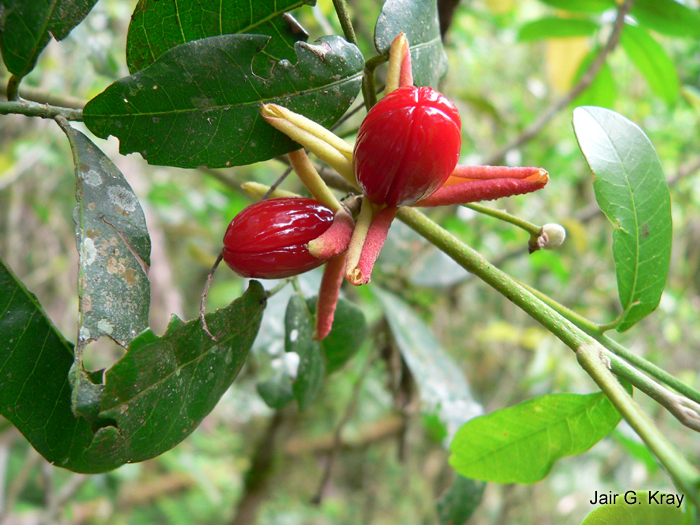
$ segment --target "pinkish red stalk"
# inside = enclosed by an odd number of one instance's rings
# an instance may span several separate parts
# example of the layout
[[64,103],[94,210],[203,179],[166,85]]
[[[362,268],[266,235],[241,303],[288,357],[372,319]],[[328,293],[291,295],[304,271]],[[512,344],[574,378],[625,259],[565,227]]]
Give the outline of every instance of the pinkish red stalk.
[[324,272],[319,292],[316,310],[316,327],[314,335],[314,339],[320,341],[326,338],[331,331],[340,290],[345,271],[346,260],[344,255],[338,255],[328,260],[325,266]]
[[363,246],[358,265],[357,282],[351,282],[356,285],[366,284],[370,282],[373,267],[386,240],[390,226],[396,215],[398,207],[387,207],[376,215],[371,224]]
[[412,206],[431,207],[458,204],[464,204],[486,200],[492,200],[505,197],[533,192],[542,188],[547,184],[548,178],[541,179],[536,181],[513,179],[502,179],[474,180],[448,186],[444,186],[428,197],[416,203]]
[[319,237],[309,242],[307,246],[310,253],[315,257],[321,259],[326,259],[337,255],[344,252],[348,247],[355,225],[354,221],[350,214],[342,208],[335,215],[331,227]]

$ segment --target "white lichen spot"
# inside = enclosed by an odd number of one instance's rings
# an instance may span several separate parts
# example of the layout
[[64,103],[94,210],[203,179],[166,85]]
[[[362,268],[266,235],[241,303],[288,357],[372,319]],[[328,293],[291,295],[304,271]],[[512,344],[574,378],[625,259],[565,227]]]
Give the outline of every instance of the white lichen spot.
[[153,84],[155,85],[153,85],[153,90],[157,90],[158,89],[158,85]]
[[127,189],[121,186],[112,186],[108,188],[108,196],[111,202],[116,206],[129,213],[135,211],[138,202],[134,194]]
[[99,173],[91,169],[86,172],[82,172],[82,178],[85,183],[92,186],[98,186],[102,183],[102,179]]
[[207,376],[207,380],[210,381],[214,379],[215,375],[213,372],[209,372]]
[[179,377],[181,373],[181,368],[177,368],[175,372],[175,375]]
[[93,239],[88,237],[83,240],[81,254],[81,258],[83,263],[87,265],[91,265],[95,260],[97,252]]
[[290,333],[289,337],[290,341],[290,342],[295,343],[298,338],[299,333],[297,329],[293,329]]
[[83,326],[79,328],[79,335],[78,333],[79,340],[84,341],[90,339],[91,334],[89,329],[87,327]]
[[104,333],[108,334],[112,334],[113,330],[113,326],[110,322],[103,318],[98,321],[97,327]]
[[227,365],[231,364],[232,360],[233,360],[232,355],[232,350],[233,349],[229,348],[224,359],[225,364]]
[[300,356],[295,352],[289,352],[284,354],[281,358],[283,362],[283,369],[286,375],[288,375],[292,379],[296,379],[300,362]]

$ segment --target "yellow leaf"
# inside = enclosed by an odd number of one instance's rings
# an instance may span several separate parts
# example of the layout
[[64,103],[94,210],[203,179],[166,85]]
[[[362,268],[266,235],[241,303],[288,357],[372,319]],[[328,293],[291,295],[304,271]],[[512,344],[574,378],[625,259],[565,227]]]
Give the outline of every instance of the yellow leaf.
[[579,68],[582,61],[587,55],[589,51],[589,41],[588,37],[582,37],[556,38],[546,40],[546,61],[548,80],[550,84],[556,92],[562,93],[568,91]]

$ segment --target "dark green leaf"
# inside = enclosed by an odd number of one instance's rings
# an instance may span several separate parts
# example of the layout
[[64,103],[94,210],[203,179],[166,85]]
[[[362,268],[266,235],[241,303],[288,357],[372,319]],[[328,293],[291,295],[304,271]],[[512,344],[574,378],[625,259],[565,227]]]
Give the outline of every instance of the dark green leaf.
[[579,145],[594,176],[594,189],[599,206],[613,225],[613,256],[615,261],[619,295],[625,313],[617,330],[627,330],[657,307],[664,289],[670,263],[672,228],[670,193],[657,155],[649,139],[637,125],[613,111],[594,107],[575,108],[573,123]]
[[438,87],[438,82],[447,75],[448,64],[446,55],[440,34],[440,28],[436,0],[387,0],[384,4],[375,28],[375,46],[379,53],[387,53],[395,37],[401,32],[405,33],[411,48],[412,67],[415,85],[424,86]]
[[385,314],[392,334],[404,359],[418,386],[421,400],[429,413],[437,412],[447,428],[448,438],[454,435],[455,431],[466,421],[483,413],[482,406],[473,399],[467,382],[459,367],[443,349],[430,330],[401,299],[375,286],[372,291],[379,301]]
[[478,481],[456,474],[455,479],[451,487],[441,498],[437,503],[437,510],[441,525],[462,525],[466,523],[481,502],[486,483]]
[[658,491],[634,491],[630,490],[619,495],[614,504],[607,504],[599,506],[588,514],[580,525],[679,525],[684,519],[678,500],[679,496],[675,494],[669,494]]
[[[221,339],[217,345],[204,334],[198,319],[185,323],[174,317],[167,333],[161,339],[148,330],[132,341],[129,352],[107,373],[98,427],[102,427],[94,433],[86,419],[74,417],[71,408],[71,393],[68,377],[73,360],[72,347],[53,326],[36,300],[4,265],[0,263],[0,346],[3,350],[0,380],[0,410],[25,436],[39,453],[58,466],[78,472],[95,473],[113,469],[125,463],[145,460],[165,452],[187,437],[212,408],[230,385],[243,363],[257,331],[264,306],[264,292],[259,283],[253,282],[245,294],[229,306],[207,316],[209,327]],[[95,404],[88,399],[80,403],[85,409]],[[81,380],[95,380],[86,374]]]
[[314,326],[313,319],[305,302],[300,295],[296,294],[290,298],[285,315],[285,351],[290,352],[296,352],[300,358],[297,377],[293,385],[293,393],[298,402],[300,410],[306,410],[316,398],[322,387],[325,374],[325,366],[323,352],[318,341],[313,340]]
[[599,28],[598,24],[588,19],[570,19],[554,17],[547,17],[527,23],[521,27],[518,36],[519,41],[523,42],[528,41],[533,41],[551,38],[562,38],[580,36],[590,36]]
[[70,141],[75,169],[77,190],[76,197],[78,203],[75,208],[76,238],[80,261],[78,285],[79,303],[79,342],[86,343],[107,335],[123,347],[147,327],[150,301],[150,285],[147,274],[150,257],[151,244],[143,212],[135,194],[122,174],[105,154],[83,134],[65,123],[62,127]]
[[660,44],[642,27],[626,25],[621,35],[620,43],[630,59],[646,80],[653,92],[669,104],[675,103],[680,93],[680,83],[675,66]]
[[[606,107],[612,107],[617,97],[617,87],[610,66],[606,63],[604,63],[596,76],[590,86],[579,95],[573,102],[573,106],[588,105],[592,105]],[[575,77],[574,83],[576,83],[585,73],[599,54],[599,49],[596,48],[583,60]]]
[[260,115],[260,102],[277,103],[329,127],[342,116],[359,91],[364,61],[357,47],[338,37],[326,37],[317,46],[299,42],[295,46],[299,62],[293,66],[287,61],[279,62],[268,80],[251,73],[251,59],[263,49],[269,37],[247,35],[224,35],[182,44],[167,51],[148,67],[113,84],[87,104],[84,111],[84,121],[93,133],[104,138],[113,135],[119,137],[121,153],[139,152],[150,163],[192,168],[202,165],[217,167],[247,164],[271,158],[300,147],[264,121]]
[[604,437],[619,423],[621,416],[602,392],[588,395],[568,394],[552,394],[529,400],[509,408],[498,410],[488,415],[472,419],[459,429],[451,445],[450,463],[457,472],[467,477],[500,483],[517,483],[530,484],[541,480],[548,474],[554,462],[563,457],[583,453]]
[[93,435],[90,425],[85,419],[74,417],[71,407],[71,391],[68,380],[69,371],[73,363],[73,346],[64,339],[41,308],[35,296],[29,292],[4,263],[0,260],[0,413],[14,424],[40,454],[48,461],[62,467],[81,472],[101,472],[119,465],[92,466],[86,461],[81,452],[91,443]]
[[219,342],[214,342],[204,333],[199,318],[185,323],[174,316],[166,333],[160,338],[148,330],[132,341],[128,353],[105,374],[105,392],[99,417],[114,421],[114,426],[108,426],[97,431],[94,441],[85,453],[86,459],[95,466],[110,465],[109,469],[128,462],[142,461],[159,455],[175,446],[190,434],[213,408],[232,383],[244,362],[258,330],[265,305],[265,291],[257,281],[251,281],[249,288],[244,295],[225,308],[207,316],[207,324]]
[[[366,337],[368,328],[364,313],[361,309],[349,301],[339,298],[331,331],[321,344],[326,364],[326,376],[339,369],[358,352]],[[315,312],[317,297],[307,299],[307,304],[312,316]]]
[[700,37],[700,13],[673,0],[636,0],[630,12],[640,24],[650,29],[666,35],[682,37]]
[[293,388],[293,380],[281,367],[272,374],[268,379],[257,384],[257,391],[268,407],[275,409],[280,409],[287,405],[294,399]]
[[615,0],[539,0],[542,2],[554,8],[570,11],[596,13],[617,7],[616,6]]
[[48,43],[52,35],[58,41],[65,38],[87,15],[98,0],[0,0],[0,48],[5,63],[9,71],[19,78],[29,73],[35,66],[39,55]]
[[127,63],[131,74],[148,66],[167,50],[180,44],[208,37],[239,33],[260,34],[272,37],[265,49],[255,60],[261,62],[252,68],[258,75],[270,70],[270,61],[276,63],[283,59],[294,60],[294,42],[308,39],[308,34],[289,25],[281,16],[286,12],[306,4],[314,4],[316,0],[229,0],[225,2],[218,0],[139,0],[132,17],[127,36]]

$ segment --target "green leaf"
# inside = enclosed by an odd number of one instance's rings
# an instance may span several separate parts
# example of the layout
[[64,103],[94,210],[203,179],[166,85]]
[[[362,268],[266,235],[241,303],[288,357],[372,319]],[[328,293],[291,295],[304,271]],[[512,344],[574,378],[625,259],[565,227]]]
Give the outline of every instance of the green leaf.
[[266,380],[258,383],[256,387],[259,394],[268,407],[275,409],[280,409],[286,406],[294,399],[293,386],[293,379],[281,368],[273,373],[273,375]]
[[522,42],[529,41],[534,41],[551,38],[563,38],[581,36],[589,36],[595,33],[599,28],[598,24],[589,19],[570,19],[555,17],[547,17],[524,24],[520,29],[518,36],[518,40]]
[[79,261],[78,293],[79,297],[79,342],[84,343],[98,339],[103,335],[107,335],[124,347],[138,334],[147,328],[150,299],[150,285],[147,274],[150,261],[151,244],[143,211],[132,189],[120,171],[104,153],[83,134],[65,123],[61,125],[70,142],[75,169],[77,190],[74,214]]
[[500,483],[517,483],[530,484],[541,480],[548,474],[554,462],[565,456],[583,453],[608,434],[622,418],[603,393],[586,395],[568,394],[553,394],[532,399],[509,408],[498,410],[488,415],[472,419],[459,429],[451,445],[450,463],[457,472],[467,477]]
[[448,65],[447,56],[441,38],[436,0],[387,0],[384,4],[375,26],[375,47],[380,54],[388,53],[392,42],[399,33],[404,32],[410,45],[414,84],[418,86],[430,86],[434,88],[438,88],[438,82],[447,75]]
[[[617,87],[610,66],[606,63],[604,63],[596,76],[590,86],[579,95],[573,102],[574,106],[585,105],[593,105],[607,107],[613,107],[617,94]],[[575,77],[574,83],[578,82],[580,78],[588,69],[599,53],[599,49],[594,49],[582,62]]]
[[240,370],[257,331],[265,304],[265,294],[259,283],[253,281],[247,292],[229,306],[207,316],[208,325],[220,340],[217,345],[205,335],[198,319],[185,323],[174,317],[166,335],[160,338],[148,330],[132,341],[129,351],[106,375],[105,390],[100,409],[98,429],[94,432],[86,419],[74,417],[71,408],[71,393],[68,377],[73,360],[72,347],[53,326],[36,300],[4,264],[0,263],[0,346],[3,350],[0,378],[0,412],[20,430],[40,454],[53,464],[76,472],[97,473],[113,469],[125,463],[145,460],[165,452],[187,437],[216,404]]
[[644,29],[638,26],[625,25],[624,29],[621,35],[620,42],[627,55],[641,74],[643,75],[653,92],[664,100],[668,104],[672,104],[677,101],[680,91],[680,81],[675,66],[660,44]]
[[400,298],[375,286],[371,290],[381,305],[396,343],[418,386],[421,401],[428,413],[438,413],[447,428],[448,440],[464,422],[483,413],[481,405],[474,400],[464,376],[459,367],[443,349],[430,330]]
[[437,501],[437,508],[438,514],[441,525],[462,525],[466,523],[481,502],[483,494],[486,484],[457,474],[453,483],[449,490]]
[[593,107],[581,107],[574,110],[573,126],[579,145],[594,176],[594,189],[599,206],[613,225],[613,256],[615,261],[619,294],[624,314],[617,329],[624,332],[658,306],[665,285],[670,263],[672,227],[670,193],[657,155],[650,141],[641,129],[629,120],[610,110]]
[[46,46],[52,36],[59,41],[63,39],[85,18],[98,0],[0,0],[0,48],[7,69],[17,77],[25,77],[35,66],[39,55]]
[[180,44],[208,37],[239,33],[268,35],[271,39],[263,53],[257,56],[253,69],[258,75],[269,71],[271,61],[276,63],[283,59],[294,60],[294,42],[308,39],[308,34],[285,21],[281,16],[286,12],[306,4],[315,4],[315,0],[229,0],[225,2],[218,0],[139,0],[132,17],[127,36],[126,58],[129,71],[133,73],[148,66],[167,50]]
[[93,133],[102,138],[114,135],[120,138],[120,153],[139,152],[149,163],[190,168],[199,166],[220,167],[258,162],[297,149],[299,145],[263,121],[260,115],[260,102],[277,103],[329,127],[343,115],[359,91],[364,60],[357,47],[338,37],[325,37],[317,46],[299,42],[294,46],[299,61],[293,67],[289,61],[278,62],[270,79],[259,77],[251,72],[252,58],[263,50],[270,37],[254,35],[224,35],[181,44],[165,52],[150,66],[113,84],[87,104],[84,110],[84,122]]
[[681,37],[700,37],[700,13],[673,0],[636,0],[630,13],[640,24],[650,29],[666,35]]
[[299,294],[294,294],[289,300],[285,316],[285,351],[290,352],[296,352],[300,358],[297,377],[293,385],[293,392],[301,411],[306,410],[316,398],[322,387],[325,374],[325,363],[322,349],[318,341],[313,340],[314,326],[313,319],[305,302]]
[[175,446],[189,435],[212,409],[230,386],[243,365],[258,330],[265,305],[265,292],[259,282],[252,280],[246,293],[230,305],[207,316],[207,324],[219,342],[212,341],[202,329],[199,319],[184,322],[174,316],[165,334],[160,338],[148,330],[132,341],[128,353],[105,374],[105,392],[101,407],[100,418],[114,421],[114,426],[108,426],[97,431],[92,444],[85,453],[87,459],[95,466],[107,465],[111,468],[129,462],[143,461],[159,455]]
[[[326,368],[326,376],[338,370],[358,352],[367,335],[368,328],[363,310],[346,299],[339,298],[331,331],[325,339],[320,343],[325,358]],[[317,297],[307,299],[307,305],[312,317],[315,313]]]
[[64,339],[43,311],[37,300],[0,259],[0,413],[13,423],[39,453],[48,461],[58,466],[81,472],[97,472],[116,467],[94,468],[83,457],[82,450],[88,447],[94,435],[89,424],[85,419],[75,418],[72,411],[71,392],[68,380],[68,374],[73,362],[73,345]]
[[616,6],[615,0],[539,0],[543,3],[555,8],[570,11],[579,12],[598,13],[606,10],[615,8]]
[[614,504],[605,504],[598,507],[589,513],[580,525],[679,525],[685,517],[679,507],[678,495],[663,493],[659,491],[634,491],[630,490],[617,496]]

